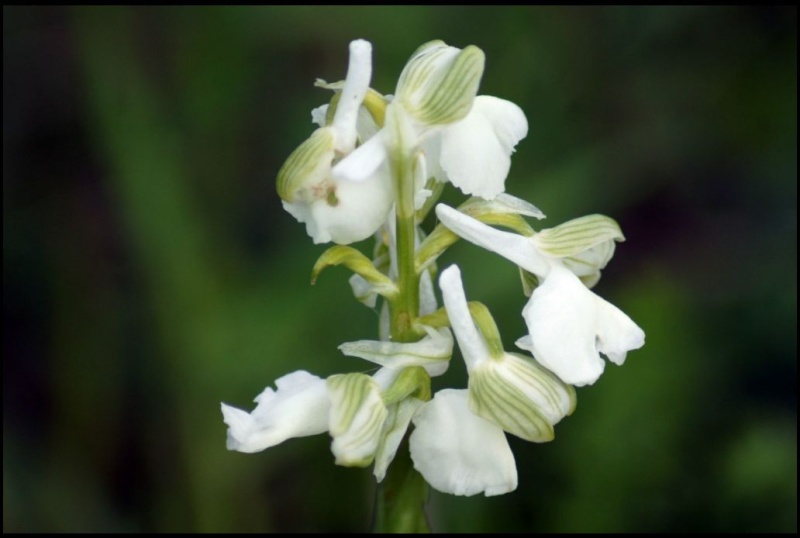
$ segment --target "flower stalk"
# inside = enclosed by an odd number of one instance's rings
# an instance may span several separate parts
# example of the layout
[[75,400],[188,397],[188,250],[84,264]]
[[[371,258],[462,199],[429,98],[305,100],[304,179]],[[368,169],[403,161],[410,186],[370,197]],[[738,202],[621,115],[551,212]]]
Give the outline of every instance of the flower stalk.
[[423,509],[429,495],[429,487],[423,476],[415,469],[408,450],[408,434],[403,440],[397,455],[387,472],[385,479],[379,485],[377,489],[376,501],[373,525],[373,533],[426,533],[431,532]]
[[[392,341],[401,343],[412,342],[420,339],[422,335],[415,329],[415,323],[419,316],[419,277],[415,269],[416,243],[416,217],[414,203],[415,172],[413,158],[413,148],[409,147],[409,136],[402,110],[395,106],[390,106],[388,124],[396,133],[394,146],[390,148],[389,163],[395,194],[395,248],[392,252],[397,269],[397,299],[389,300],[390,320],[390,337]],[[424,512],[424,504],[428,494],[428,486],[421,474],[415,469],[408,452],[408,435],[405,435],[393,464],[388,468],[386,478],[379,486],[376,499],[374,532],[408,533],[429,531]]]
[[397,284],[399,295],[396,301],[390,301],[390,310],[391,320],[390,331],[391,339],[396,342],[409,342],[417,340],[422,336],[414,329],[414,323],[419,313],[419,278],[415,269],[415,252],[416,224],[414,202],[414,165],[412,157],[411,137],[403,110],[396,105],[388,108],[387,127],[394,136],[392,145],[389,149],[389,164],[395,195],[395,239],[396,247],[393,251],[397,268]]

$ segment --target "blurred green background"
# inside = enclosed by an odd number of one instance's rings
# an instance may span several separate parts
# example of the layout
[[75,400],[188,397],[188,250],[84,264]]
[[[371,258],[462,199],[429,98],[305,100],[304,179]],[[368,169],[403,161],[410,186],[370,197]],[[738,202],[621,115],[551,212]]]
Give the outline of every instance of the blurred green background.
[[[421,43],[437,37],[459,47],[475,43],[488,58],[480,93],[510,99],[525,110],[531,130],[516,152],[506,190],[539,205],[549,217],[544,226],[596,211],[616,218],[627,236],[595,291],[627,312],[647,332],[647,343],[620,368],[610,365],[598,384],[578,390],[578,412],[557,427],[556,441],[541,446],[510,439],[519,469],[519,489],[503,497],[456,498],[432,492],[427,512],[434,530],[454,532],[643,531],[797,531],[797,332],[797,8],[315,7],[3,8],[3,531],[368,531],[375,488],[371,470],[335,467],[327,435],[293,440],[253,456],[226,451],[220,401],[250,409],[252,398],[282,374],[304,367],[319,375],[369,368],[335,350],[342,341],[376,337],[378,315],[352,300],[344,269],[331,269],[311,288],[309,270],[322,250],[281,207],[273,183],[282,161],[312,130],[309,111],[330,97],[312,81],[344,78],[349,40],[362,37],[374,43],[374,88],[389,94],[407,58]],[[460,262],[469,298],[487,303],[500,325],[508,350],[524,331],[521,289],[516,267],[471,245],[458,243],[439,263]],[[465,370],[458,359],[435,387],[465,387]],[[463,197],[449,189],[445,200],[457,204]]]

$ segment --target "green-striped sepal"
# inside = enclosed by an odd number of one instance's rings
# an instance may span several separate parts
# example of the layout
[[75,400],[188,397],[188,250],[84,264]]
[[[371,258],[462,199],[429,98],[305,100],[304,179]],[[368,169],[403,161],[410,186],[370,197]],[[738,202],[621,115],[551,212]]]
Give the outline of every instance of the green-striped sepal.
[[335,190],[333,184],[327,180],[334,157],[335,135],[331,128],[319,128],[311,136],[292,152],[278,172],[277,181],[277,191],[281,199],[287,202],[303,201],[308,202],[321,198],[328,200],[329,205],[336,205]]
[[615,252],[615,242],[625,240],[617,221],[603,215],[595,214],[571,220],[550,229],[545,229],[536,234],[533,239],[539,251],[548,256],[562,259],[564,265],[577,275],[586,286],[591,288],[599,281],[601,273]]
[[499,425],[506,431],[528,441],[537,442],[545,442],[554,439],[553,426],[566,416],[572,413],[576,405],[576,395],[573,387],[565,384],[533,360],[514,353],[506,353],[502,356],[483,362],[471,372],[469,382],[469,408],[478,415]]
[[368,375],[357,373],[332,375],[326,381],[331,404],[329,419],[329,432],[333,438],[332,449],[336,464],[345,466],[358,467],[368,466],[373,461],[381,439],[381,434],[388,412],[382,398],[380,385]]
[[452,123],[464,118],[471,110],[483,72],[485,57],[482,50],[472,45],[460,49],[446,45],[443,41],[435,40],[423,45],[415,51],[402,72],[396,88],[395,99],[418,121],[427,125],[439,125]]

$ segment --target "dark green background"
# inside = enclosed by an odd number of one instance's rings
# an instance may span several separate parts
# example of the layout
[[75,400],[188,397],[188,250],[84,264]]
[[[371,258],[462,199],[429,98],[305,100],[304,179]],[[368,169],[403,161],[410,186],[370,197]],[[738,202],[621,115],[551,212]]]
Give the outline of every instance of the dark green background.
[[[325,435],[293,440],[254,456],[227,452],[219,401],[243,407],[278,376],[301,367],[321,375],[369,368],[364,362],[339,355],[339,342],[376,336],[377,315],[352,299],[343,269],[332,269],[309,287],[309,269],[322,250],[280,206],[273,180],[284,159],[312,130],[309,111],[330,97],[312,81],[344,77],[349,40],[361,37],[374,43],[374,88],[390,94],[407,57],[422,43],[438,37],[455,46],[478,45],[487,55],[481,93],[510,99],[524,109],[531,128],[515,155],[506,190],[535,203],[549,215],[545,226],[597,211],[617,218],[626,236],[596,290],[644,327],[648,342],[620,368],[610,365],[596,386],[579,389],[577,412],[557,427],[555,441],[541,446],[510,439],[519,469],[519,489],[505,497],[464,499],[432,493],[428,513],[436,531],[796,531],[797,109],[797,8],[641,8],[439,7],[47,8],[3,7],[3,527],[5,531],[359,531],[368,530],[375,487],[370,470],[336,467]],[[487,303],[499,323],[508,350],[524,331],[521,288],[515,266],[471,245],[459,243],[440,260],[460,263],[469,298]],[[465,370],[459,358],[435,387],[465,387]],[[445,200],[457,204],[463,197],[450,188]]]

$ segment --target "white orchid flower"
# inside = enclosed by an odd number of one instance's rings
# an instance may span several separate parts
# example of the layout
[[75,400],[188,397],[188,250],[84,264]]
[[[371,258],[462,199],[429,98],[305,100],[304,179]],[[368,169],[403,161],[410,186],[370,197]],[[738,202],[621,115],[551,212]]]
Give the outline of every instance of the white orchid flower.
[[[541,283],[533,292],[523,312],[530,335],[517,342],[518,346],[531,352],[538,361],[567,384],[580,386],[593,384],[603,372],[605,365],[600,353],[616,364],[622,364],[628,351],[640,348],[644,343],[645,333],[623,312],[588,289],[564,261],[569,257],[597,263],[604,266],[613,251],[603,245],[617,238],[607,219],[599,216],[587,217],[573,226],[571,233],[541,233],[528,237],[495,229],[440,203],[435,210],[441,222],[459,236],[504,257],[537,276]],[[596,255],[583,255],[588,252],[600,253]]]
[[[346,79],[341,88],[341,92],[331,125],[319,128],[290,155],[278,174],[277,187],[285,209],[299,221],[306,224],[307,232],[316,243],[334,242],[340,244],[347,244],[367,238],[382,226],[393,203],[393,194],[388,172],[377,165],[367,176],[359,175],[359,181],[353,181],[345,175],[332,175],[332,166],[347,160],[355,148],[359,134],[357,128],[363,121],[362,103],[367,95],[371,74],[371,44],[363,40],[357,40],[350,43],[350,60]],[[326,109],[315,109],[311,116],[319,123]]]
[[288,439],[330,432],[334,439],[332,449],[338,465],[361,466],[369,463],[378,445],[378,436],[387,413],[381,399],[382,381],[385,385],[393,377],[380,370],[374,379],[363,374],[343,374],[331,376],[327,380],[299,369],[276,380],[277,392],[268,386],[255,400],[258,406],[250,413],[221,403],[224,422],[229,426],[227,449],[247,453],[258,452],[279,444]]
[[[333,439],[331,448],[337,465],[364,467],[374,462],[374,474],[378,482],[382,481],[388,467],[392,461],[415,412],[423,402],[415,396],[422,380],[428,378],[421,368],[414,369],[415,362],[407,361],[413,368],[405,369],[383,366],[372,377],[359,373],[335,375],[328,378],[327,383],[331,404],[329,419],[329,431]],[[427,359],[416,357],[424,363]]]
[[600,357],[601,352],[614,364],[623,365],[628,351],[642,347],[645,339],[644,332],[621,310],[592,292],[569,269],[554,263],[550,273],[541,286],[537,287],[523,310],[523,315],[530,335],[517,341],[518,347],[530,351],[541,363],[567,382],[580,386],[594,383],[604,371],[605,363]]
[[489,199],[504,191],[504,183],[510,168],[510,156],[518,142],[527,135],[528,127],[524,112],[514,103],[491,96],[476,96],[484,65],[484,53],[476,47],[469,46],[462,50],[439,41],[432,41],[422,46],[414,53],[401,74],[395,93],[395,100],[403,105],[416,122],[427,158],[430,175],[442,182],[451,182],[465,193]]
[[[402,343],[385,340],[380,341],[364,340],[342,344],[338,347],[345,355],[359,357],[382,366],[375,378],[380,379],[379,383],[386,388],[384,395],[391,400],[389,389],[400,395],[398,400],[387,405],[388,414],[384,421],[375,456],[374,474],[378,482],[382,481],[389,465],[393,459],[413,416],[424,402],[411,394],[419,387],[413,380],[418,379],[413,369],[424,370],[423,376],[435,377],[444,374],[448,368],[453,349],[453,338],[449,329],[445,328],[439,329],[423,326],[427,336],[417,342]],[[412,374],[400,380],[404,372]]]
[[[484,53],[474,45],[461,49],[447,45],[441,41],[433,41],[418,48],[406,65],[399,79],[392,105],[407,117],[414,133],[408,139],[424,152],[428,175],[442,182],[451,182],[465,193],[489,199],[504,191],[505,180],[510,168],[510,156],[518,142],[527,135],[528,127],[524,113],[518,106],[508,101],[490,96],[476,96],[484,65]],[[356,150],[352,159],[340,163],[332,169],[334,177],[348,177],[356,181],[372,177],[387,158],[392,136],[383,130]],[[424,198],[424,193],[418,197],[417,206]]]
[[[398,377],[399,371],[389,368],[381,368],[371,377],[360,373],[340,374],[324,379],[301,370],[285,375],[276,381],[277,392],[268,386],[255,400],[258,406],[250,413],[225,404],[221,405],[224,421],[229,426],[227,449],[247,453],[258,452],[279,444],[288,439],[329,432],[333,439],[331,449],[339,466],[367,466],[378,455],[383,474],[393,458],[400,440],[390,434],[404,421],[403,434],[410,421],[409,410],[416,410],[413,406],[405,405],[399,415],[397,409],[388,410],[382,397]],[[391,413],[391,428],[384,423]]]
[[457,340],[469,374],[469,399],[470,409],[477,414],[496,423],[506,431],[526,440],[534,442],[545,442],[553,439],[553,426],[575,409],[575,391],[534,361],[521,355],[504,351],[495,325],[490,316],[482,321],[484,334],[478,330],[468,307],[458,266],[452,265],[442,272],[439,283],[450,323]]
[[424,327],[428,335],[418,342],[404,343],[365,340],[341,344],[340,349],[346,355],[360,357],[382,366],[372,377],[361,373],[340,374],[324,379],[301,370],[285,375],[276,381],[277,390],[267,387],[255,400],[258,406],[250,413],[225,404],[221,405],[224,421],[228,426],[228,449],[248,453],[261,451],[281,443],[287,439],[329,432],[333,439],[331,448],[337,464],[347,466],[367,466],[374,460],[376,478],[382,480],[415,411],[424,402],[412,396],[419,387],[419,374],[423,377],[441,375],[447,370],[452,353],[453,339],[449,329]]
[[517,488],[517,475],[514,461],[503,430],[530,441],[543,442],[553,439],[553,426],[575,408],[575,392],[532,360],[519,355],[503,351],[498,336],[490,343],[478,331],[467,304],[458,266],[451,266],[441,273],[440,282],[448,317],[469,373],[469,389],[440,391],[433,400],[423,405],[414,419],[415,429],[410,439],[411,453],[415,466],[430,484],[440,491],[457,495],[472,495],[483,492],[487,496],[506,493]]

